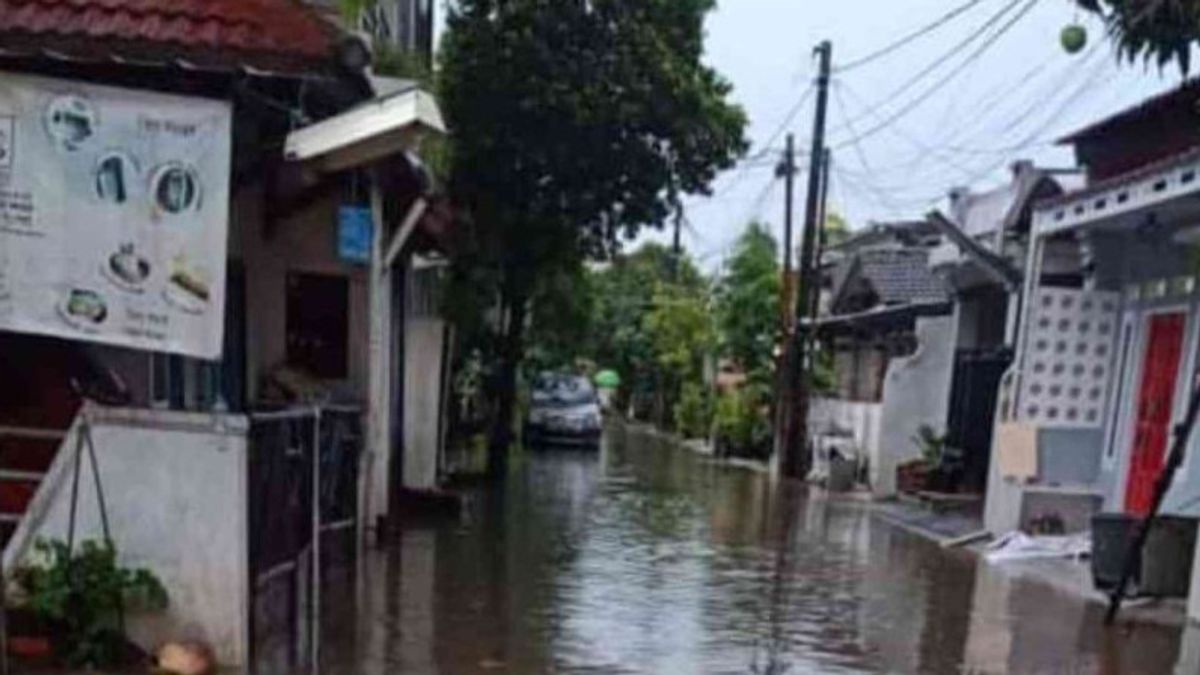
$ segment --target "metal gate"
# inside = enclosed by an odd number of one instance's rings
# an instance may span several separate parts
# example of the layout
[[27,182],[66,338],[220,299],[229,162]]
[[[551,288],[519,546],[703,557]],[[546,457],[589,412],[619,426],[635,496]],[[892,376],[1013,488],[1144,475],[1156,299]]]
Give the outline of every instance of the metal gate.
[[1012,350],[1005,348],[982,350],[962,350],[956,354],[947,427],[947,445],[961,450],[963,458],[963,479],[960,487],[963,491],[981,493],[986,489],[994,416],[1000,381],[1012,360]]
[[363,452],[361,411],[350,407],[318,406],[250,414],[248,485],[249,492],[250,664],[253,673],[275,673],[319,670],[321,638],[321,585],[331,569],[351,569],[357,544],[359,462]]

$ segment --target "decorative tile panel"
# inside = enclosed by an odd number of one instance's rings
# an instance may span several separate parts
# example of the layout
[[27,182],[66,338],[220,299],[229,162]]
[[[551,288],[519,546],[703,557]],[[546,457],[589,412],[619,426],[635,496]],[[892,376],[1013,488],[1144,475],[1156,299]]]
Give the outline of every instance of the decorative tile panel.
[[1042,427],[1098,427],[1102,425],[1104,406],[1111,374],[1114,347],[1118,326],[1119,293],[1057,288],[1039,288],[1034,296],[1028,320],[1025,364],[1022,375],[1017,417]]

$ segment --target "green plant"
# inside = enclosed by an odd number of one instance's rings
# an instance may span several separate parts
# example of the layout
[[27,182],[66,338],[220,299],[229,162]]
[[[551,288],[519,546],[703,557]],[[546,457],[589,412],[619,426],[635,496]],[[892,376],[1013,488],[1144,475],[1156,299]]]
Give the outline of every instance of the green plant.
[[704,438],[708,436],[711,430],[714,414],[713,398],[708,389],[699,383],[690,382],[683,385],[680,400],[676,406],[675,417],[677,421],[680,433],[687,438]]
[[38,618],[53,628],[57,655],[72,667],[104,667],[119,665],[126,641],[121,619],[125,608],[153,610],[165,609],[168,602],[166,590],[156,576],[146,569],[130,569],[118,565],[116,552],[111,544],[89,540],[84,542],[72,553],[65,542],[39,540],[35,545],[36,563],[16,570],[15,578],[27,596],[28,607]]
[[719,171],[730,168],[747,149],[745,112],[731,102],[732,88],[704,59],[704,21],[715,6],[715,0],[601,0],[590,2],[547,2],[543,0],[459,0],[448,5],[437,70],[438,98],[451,134],[448,189],[461,216],[455,260],[456,276],[470,285],[483,310],[499,309],[490,340],[496,373],[491,392],[495,405],[489,460],[499,475],[512,439],[518,369],[525,359],[531,303],[547,274],[575,270],[587,262],[610,260],[623,242],[634,239],[643,228],[660,228],[681,209],[684,196],[706,194]]
[[717,445],[723,454],[764,457],[769,453],[772,433],[768,417],[769,407],[766,403],[766,389],[760,386],[750,385],[737,390],[724,392],[717,401],[714,426]]
[[939,434],[926,424],[922,424],[911,440],[921,451],[923,459],[932,467],[936,467],[940,465],[945,454],[947,445],[947,437],[943,434]]

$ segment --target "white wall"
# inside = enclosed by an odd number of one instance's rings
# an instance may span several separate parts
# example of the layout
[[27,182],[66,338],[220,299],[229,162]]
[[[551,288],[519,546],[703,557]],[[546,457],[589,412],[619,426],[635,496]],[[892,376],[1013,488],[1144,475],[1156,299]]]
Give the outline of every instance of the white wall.
[[343,201],[335,196],[321,199],[290,217],[267,225],[255,209],[264,197],[260,190],[246,190],[236,210],[246,222],[239,244],[245,264],[247,297],[246,335],[247,353],[247,383],[250,400],[257,400],[263,375],[284,364],[286,357],[286,320],[287,276],[290,271],[344,276],[349,282],[348,309],[347,378],[322,383],[346,398],[360,403],[367,399],[368,364],[368,266],[347,264],[338,258],[336,248],[337,208]]
[[[93,440],[114,541],[123,565],[150,568],[162,581],[168,590],[170,606],[165,613],[130,617],[130,635],[141,647],[152,650],[168,639],[197,639],[212,645],[221,663],[235,666],[246,663],[248,630],[248,573],[246,483],[246,423],[243,417],[144,410],[102,409],[89,406]],[[66,540],[78,419],[3,556],[6,570],[29,560],[33,543],[40,538]],[[103,538],[92,473],[85,454],[79,485],[77,540]]]
[[879,403],[859,402],[825,398],[814,398],[809,411],[809,434],[826,434],[836,430],[847,430],[853,435],[855,447],[869,460],[869,465],[873,470],[880,460],[880,427],[883,405]]
[[442,362],[446,321],[425,317],[407,317],[405,327],[404,410],[404,487],[412,489],[428,489],[436,487],[439,444]]
[[915,330],[918,346],[915,353],[907,357],[892,359],[888,366],[884,387],[882,417],[880,425],[880,442],[879,461],[874,463],[871,472],[873,491],[878,496],[893,495],[896,490],[896,467],[902,463],[922,456],[919,448],[912,440],[920,426],[928,425],[940,434],[945,430],[954,364],[957,316],[918,318]]

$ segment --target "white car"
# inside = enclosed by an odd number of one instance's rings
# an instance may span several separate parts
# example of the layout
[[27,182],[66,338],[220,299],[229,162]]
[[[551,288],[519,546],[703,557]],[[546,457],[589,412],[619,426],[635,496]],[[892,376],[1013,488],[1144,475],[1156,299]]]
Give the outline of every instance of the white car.
[[598,447],[602,431],[602,419],[600,403],[595,389],[587,377],[549,373],[545,373],[538,376],[533,386],[529,411],[524,426],[524,438],[527,444],[562,444]]

